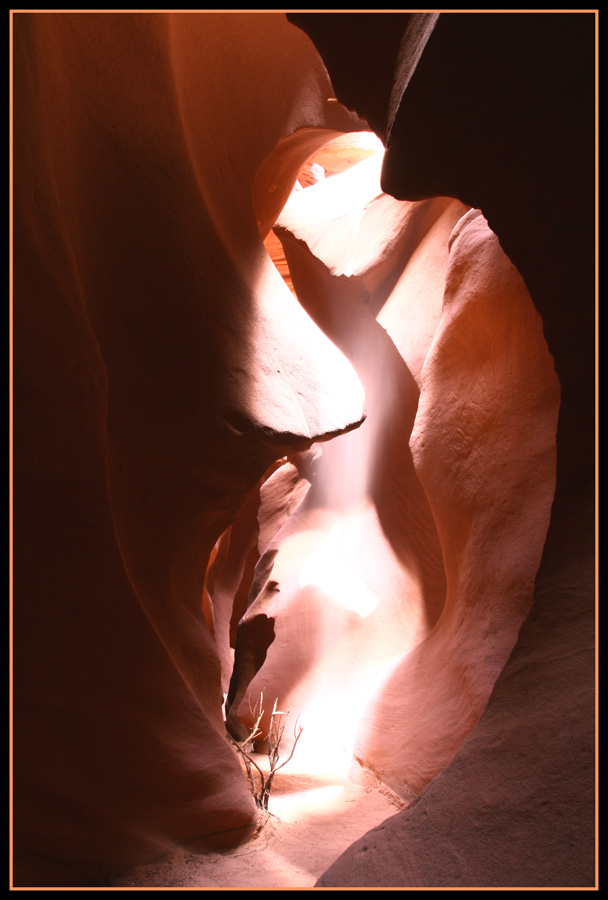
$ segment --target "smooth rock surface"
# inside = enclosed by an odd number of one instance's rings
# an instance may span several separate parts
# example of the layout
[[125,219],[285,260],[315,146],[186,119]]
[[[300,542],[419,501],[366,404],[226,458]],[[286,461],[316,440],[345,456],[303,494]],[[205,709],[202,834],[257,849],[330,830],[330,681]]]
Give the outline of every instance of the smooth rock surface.
[[[361,423],[364,393],[351,366],[306,315],[281,279],[264,249],[256,219],[275,210],[276,190],[253,202],[254,177],[277,143],[304,125],[330,137],[362,126],[335,101],[324,69],[309,40],[280,14],[14,13],[14,879],[17,886],[84,886],[100,876],[146,860],[186,840],[221,847],[240,841],[258,819],[245,778],[226,739],[222,714],[221,665],[204,578],[211,549],[258,481],[278,457]],[[282,174],[290,191],[299,167],[293,163]]]

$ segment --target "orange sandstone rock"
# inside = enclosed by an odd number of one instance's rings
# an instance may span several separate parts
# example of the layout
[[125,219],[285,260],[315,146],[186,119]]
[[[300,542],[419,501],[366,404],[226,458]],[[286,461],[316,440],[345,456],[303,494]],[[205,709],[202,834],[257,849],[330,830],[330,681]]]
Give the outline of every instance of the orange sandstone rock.
[[[359,120],[334,102],[325,69],[309,41],[280,14],[34,13],[14,14],[14,479],[15,501],[14,612],[14,811],[15,884],[23,886],[81,886],[180,844],[223,846],[238,841],[255,826],[256,812],[238,761],[226,740],[222,715],[221,655],[214,640],[212,611],[203,586],[209,554],[248,493],[277,458],[361,423],[362,389],[350,365],[303,312],[266,255],[255,216],[272,214],[276,194],[268,194],[254,210],[253,185],[256,173],[277,143],[304,125],[334,134],[360,127]],[[226,619],[217,609],[215,636],[225,650]],[[285,171],[289,191],[298,170]]]

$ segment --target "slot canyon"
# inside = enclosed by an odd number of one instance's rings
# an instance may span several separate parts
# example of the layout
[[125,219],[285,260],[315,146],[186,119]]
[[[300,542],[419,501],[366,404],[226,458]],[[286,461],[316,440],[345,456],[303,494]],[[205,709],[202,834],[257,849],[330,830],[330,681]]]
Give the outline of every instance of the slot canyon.
[[286,751],[296,721],[303,729],[293,756],[321,776],[332,771],[355,784],[380,784],[403,804],[337,855],[316,881],[317,888],[594,888],[596,873],[596,12],[12,12],[12,877],[15,888],[91,887],[178,848],[222,854],[252,842],[260,817],[235,745],[250,733],[260,695],[267,701],[256,750],[264,752],[273,700],[288,712]]

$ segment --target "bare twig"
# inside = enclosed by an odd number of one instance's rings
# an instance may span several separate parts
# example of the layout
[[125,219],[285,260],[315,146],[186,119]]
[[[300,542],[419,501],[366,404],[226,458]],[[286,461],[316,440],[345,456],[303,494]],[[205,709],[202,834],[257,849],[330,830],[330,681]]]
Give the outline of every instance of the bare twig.
[[274,770],[276,772],[288,763],[292,758],[298,742],[303,731],[303,726],[299,724],[299,715],[294,726],[294,742],[292,746],[291,751],[289,755],[281,764],[276,766]]
[[[243,759],[253,796],[257,806],[261,809],[267,811],[271,787],[276,772],[283,767],[292,759],[298,742],[303,730],[298,717],[294,726],[294,742],[288,757],[280,762],[280,749],[286,722],[289,712],[276,710],[278,699],[275,699],[271,716],[268,737],[268,749],[269,771],[266,776],[261,768],[251,756],[249,750],[253,748],[254,739],[262,734],[260,726],[264,713],[262,693],[252,712],[255,717],[255,721],[246,739],[239,742],[229,735],[230,740]],[[260,786],[256,785],[252,765],[257,772]]]

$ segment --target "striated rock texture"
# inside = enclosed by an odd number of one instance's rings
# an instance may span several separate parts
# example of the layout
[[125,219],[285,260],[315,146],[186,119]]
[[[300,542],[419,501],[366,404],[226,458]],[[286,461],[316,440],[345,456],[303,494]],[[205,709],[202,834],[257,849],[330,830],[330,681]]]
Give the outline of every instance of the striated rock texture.
[[[404,14],[395,40],[395,22],[380,18],[372,29],[365,16],[294,14],[288,17],[309,33],[323,56],[339,99],[368,118],[387,145],[381,184],[386,192],[405,201],[448,195],[480,210],[521,275],[538,311],[559,380],[561,398],[557,434],[556,487],[548,533],[535,583],[533,606],[479,722],[451,764],[421,792],[414,804],[355,844],[321,878],[318,886],[463,887],[589,887],[595,884],[594,699],[595,546],[594,535],[594,14]],[[454,458],[426,441],[435,416],[427,401],[435,390],[446,389],[446,364],[460,339],[449,320],[438,330],[437,359],[427,358],[428,399],[423,394],[411,448],[449,554],[467,539],[467,533],[443,530],[449,515],[456,529],[466,524],[470,497],[461,493],[460,471],[477,449],[456,437]],[[393,61],[393,79],[368,69],[365,87],[353,59],[365,47],[373,60],[385,49]],[[499,579],[527,564],[523,558],[489,547]],[[477,219],[457,237],[452,247],[458,254],[479,239]],[[514,432],[513,451],[518,453],[535,431]],[[485,349],[471,349],[472,379]],[[438,426],[458,410],[449,406],[439,414]],[[482,522],[476,517],[471,524],[470,536]],[[491,333],[485,333],[485,348],[491,347]],[[478,572],[461,573],[475,582]],[[459,309],[446,310],[450,319]]]
[[[263,246],[256,218],[275,219],[312,147],[363,124],[336,103],[324,68],[308,38],[281,15],[15,13],[14,17],[14,698],[14,881],[17,886],[82,886],[180,844],[221,847],[236,843],[255,826],[256,814],[245,778],[224,733],[220,652],[213,636],[229,627],[227,613],[213,610],[203,586],[210,552],[247,495],[278,457],[357,426],[363,417],[363,390],[351,366],[303,311],[278,274]],[[266,193],[253,199],[254,181],[272,148],[306,125],[308,145],[293,152]]]

